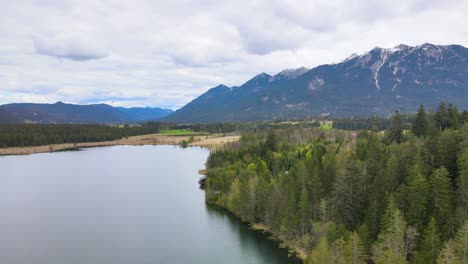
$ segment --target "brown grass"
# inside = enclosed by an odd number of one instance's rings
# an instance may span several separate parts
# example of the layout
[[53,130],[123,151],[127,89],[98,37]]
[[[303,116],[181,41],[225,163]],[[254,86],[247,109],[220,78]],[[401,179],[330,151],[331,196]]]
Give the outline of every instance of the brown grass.
[[[188,141],[190,140],[191,136],[168,136],[157,134],[152,134],[148,135],[144,135],[129,137],[128,138],[111,141],[95,142],[70,143],[24,147],[20,147],[0,148],[0,155],[23,155],[37,153],[41,153],[58,151],[77,148],[106,146],[123,145],[177,145],[181,144],[183,140]],[[238,141],[241,136],[235,135],[224,136],[216,135],[209,135],[207,136],[193,136],[194,141],[188,145],[205,147],[211,149],[216,149],[221,148],[225,143]]]

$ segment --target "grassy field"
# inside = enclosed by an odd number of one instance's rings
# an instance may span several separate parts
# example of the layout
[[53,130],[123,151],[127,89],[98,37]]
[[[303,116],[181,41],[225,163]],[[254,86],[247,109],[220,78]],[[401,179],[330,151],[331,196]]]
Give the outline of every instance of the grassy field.
[[169,130],[161,130],[159,134],[163,135],[172,136],[192,136],[207,135],[210,133],[202,132],[195,132],[189,129],[171,129]]
[[333,127],[333,122],[331,121],[321,121],[320,124],[320,128],[326,130],[331,130]]

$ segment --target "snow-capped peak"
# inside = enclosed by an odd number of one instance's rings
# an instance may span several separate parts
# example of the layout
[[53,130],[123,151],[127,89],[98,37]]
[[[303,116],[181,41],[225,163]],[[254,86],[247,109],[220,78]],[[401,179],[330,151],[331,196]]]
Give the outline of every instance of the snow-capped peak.
[[291,69],[287,69],[282,71],[274,76],[274,79],[292,79],[296,78],[300,76],[306,72],[310,70],[309,69],[305,67],[299,67],[301,68]]

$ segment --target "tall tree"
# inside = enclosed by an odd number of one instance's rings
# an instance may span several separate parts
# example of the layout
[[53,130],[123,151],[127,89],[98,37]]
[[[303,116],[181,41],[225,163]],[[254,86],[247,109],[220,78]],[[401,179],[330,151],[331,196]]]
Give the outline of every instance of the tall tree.
[[344,163],[344,167],[340,172],[337,178],[337,181],[334,193],[335,215],[337,216],[337,220],[348,228],[352,230],[361,222],[363,215],[363,208],[365,200],[364,193],[363,171],[362,164],[359,160],[357,160],[353,154],[347,154]]
[[390,142],[402,143],[403,139],[403,128],[401,116],[400,112],[396,110],[392,118],[391,125],[391,126],[388,132],[388,138]]
[[343,254],[345,262],[345,263],[356,264],[362,264],[366,263],[367,257],[360,237],[357,232],[353,232],[346,238],[343,250]]
[[464,219],[468,219],[468,148],[464,148],[459,157],[457,163],[458,161],[459,175],[457,181],[457,188],[458,186],[457,195],[457,206],[463,210],[464,218]]
[[445,240],[449,238],[453,233],[453,221],[452,217],[453,213],[453,192],[448,172],[443,166],[435,171],[432,175],[431,187],[432,197],[432,204],[433,212],[436,222],[441,233],[441,237]]
[[428,132],[429,125],[427,117],[426,112],[423,105],[420,105],[419,109],[418,110],[417,115],[412,128],[412,132],[417,136],[426,136]]
[[435,114],[434,119],[436,128],[440,131],[441,131],[447,127],[448,125],[448,114],[446,104],[442,101],[441,101]]
[[452,104],[449,104],[448,109],[448,120],[447,125],[455,130],[459,129],[460,125],[460,119],[458,110],[456,106]]
[[434,218],[433,217],[424,231],[420,249],[417,253],[415,257],[415,262],[419,264],[426,264],[435,263],[440,250],[442,246],[442,243],[440,239],[439,232],[438,234],[436,223]]
[[407,225],[400,210],[396,208],[394,204],[390,201],[384,217],[382,225],[384,228],[379,235],[373,251],[373,259],[376,264],[384,263],[386,264],[390,263],[394,264],[405,263],[405,236]]
[[465,262],[463,262],[456,256],[455,251],[453,245],[453,241],[449,241],[447,242],[446,242],[437,259],[437,264],[465,264]]
[[468,263],[468,220],[465,220],[465,224],[461,226],[456,235],[454,241],[454,248],[456,256],[460,259],[462,263]]
[[425,177],[422,175],[417,166],[413,170],[412,175],[407,190],[407,200],[408,207],[407,212],[408,222],[421,228],[426,220],[427,207],[430,189]]
[[268,133],[266,139],[265,145],[266,149],[273,151],[277,151],[278,147],[278,144],[276,135],[273,129],[271,129]]
[[313,251],[311,255],[306,261],[306,263],[317,264],[332,264],[332,254],[328,241],[327,236],[322,236],[319,241],[318,245],[317,246]]

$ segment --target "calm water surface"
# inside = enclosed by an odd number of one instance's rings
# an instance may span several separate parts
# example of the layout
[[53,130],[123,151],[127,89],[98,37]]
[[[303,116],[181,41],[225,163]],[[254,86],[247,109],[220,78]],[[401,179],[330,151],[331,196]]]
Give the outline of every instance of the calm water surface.
[[204,167],[209,151],[201,148],[182,149],[174,146],[120,146],[116,147],[94,148],[79,151],[0,157],[0,264],[129,264],[230,263],[234,264],[251,263],[263,263],[267,264],[294,263],[287,256],[287,251],[278,249],[278,244],[268,240],[267,236],[249,230],[247,226],[223,211],[206,205],[204,201],[204,191],[197,188],[198,170]]

